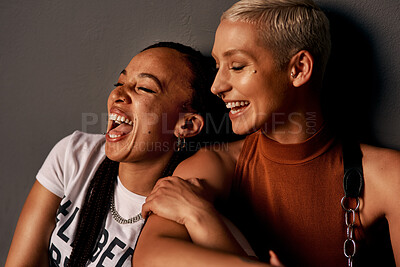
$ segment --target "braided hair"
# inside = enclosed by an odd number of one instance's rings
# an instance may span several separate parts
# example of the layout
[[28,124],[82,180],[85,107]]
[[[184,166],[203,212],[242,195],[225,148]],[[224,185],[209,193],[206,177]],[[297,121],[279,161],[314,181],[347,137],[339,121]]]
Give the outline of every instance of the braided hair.
[[72,251],[68,262],[68,266],[85,266],[87,261],[90,257],[95,246],[95,244],[103,226],[108,210],[110,204],[110,200],[114,192],[114,184],[117,176],[119,163],[111,160],[106,157],[100,165],[91,181],[87,191],[83,205],[81,209],[75,238],[72,244]]
[[[68,266],[86,266],[87,261],[91,259],[104,226],[114,192],[115,184],[118,173],[119,163],[111,160],[106,157],[100,165],[91,181],[85,197],[84,203],[81,209],[77,228],[72,246],[72,251],[68,262]],[[164,47],[174,49],[184,55],[188,62],[194,76],[191,82],[193,93],[191,107],[201,115],[209,118],[213,118],[211,122],[214,124],[222,121],[225,110],[223,103],[210,92],[211,85],[215,76],[215,64],[210,59],[205,57],[199,52],[190,47],[178,43],[168,42],[160,42],[144,49],[143,51],[153,48]],[[170,176],[178,164],[183,160],[198,150],[196,149],[184,149],[179,151],[175,151],[160,177]],[[207,141],[208,143],[219,141],[217,137],[225,138],[233,132],[226,131],[222,133],[213,132],[208,130],[206,134],[201,134],[191,142]],[[198,148],[198,146],[186,146],[193,148]],[[228,119],[225,123],[229,123]]]

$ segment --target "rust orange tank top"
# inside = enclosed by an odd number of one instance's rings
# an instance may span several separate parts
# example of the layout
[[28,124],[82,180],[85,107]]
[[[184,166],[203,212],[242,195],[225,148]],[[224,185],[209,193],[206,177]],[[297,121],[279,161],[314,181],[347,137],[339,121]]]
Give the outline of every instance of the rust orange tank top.
[[[236,203],[230,209],[231,218],[245,234],[259,258],[264,261],[269,261],[268,251],[271,249],[275,251],[286,266],[319,266],[330,267],[347,266],[347,260],[343,253],[343,245],[345,238],[344,212],[341,207],[340,202],[344,194],[343,187],[343,173],[342,150],[341,142],[335,139],[326,126],[303,143],[283,145],[266,137],[261,131],[249,135],[246,139],[237,163],[232,191],[232,199],[230,203]],[[361,230],[357,228],[357,238],[363,236]]]

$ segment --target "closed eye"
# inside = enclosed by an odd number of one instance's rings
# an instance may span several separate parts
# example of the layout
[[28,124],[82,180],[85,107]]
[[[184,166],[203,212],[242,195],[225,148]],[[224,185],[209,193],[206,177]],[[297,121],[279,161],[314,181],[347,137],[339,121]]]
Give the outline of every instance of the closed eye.
[[152,94],[156,93],[156,92],[150,89],[143,87],[138,87],[138,89],[148,93],[154,93]]
[[236,67],[231,67],[231,70],[238,71],[243,70],[244,66],[234,66]]
[[122,86],[124,84],[117,82],[119,83],[114,84],[115,87]]

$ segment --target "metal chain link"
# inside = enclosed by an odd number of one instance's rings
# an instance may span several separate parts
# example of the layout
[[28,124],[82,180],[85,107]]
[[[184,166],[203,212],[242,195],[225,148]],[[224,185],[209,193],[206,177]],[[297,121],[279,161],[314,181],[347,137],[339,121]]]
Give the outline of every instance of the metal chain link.
[[344,242],[344,254],[345,256],[348,260],[348,267],[352,267],[353,265],[353,259],[356,253],[356,244],[354,238],[354,229],[356,218],[356,213],[358,210],[360,205],[360,201],[358,197],[356,199],[357,203],[355,208],[350,208],[346,207],[345,202],[347,198],[345,195],[341,200],[341,205],[343,209],[345,212],[345,223],[347,228],[346,231],[346,239]]

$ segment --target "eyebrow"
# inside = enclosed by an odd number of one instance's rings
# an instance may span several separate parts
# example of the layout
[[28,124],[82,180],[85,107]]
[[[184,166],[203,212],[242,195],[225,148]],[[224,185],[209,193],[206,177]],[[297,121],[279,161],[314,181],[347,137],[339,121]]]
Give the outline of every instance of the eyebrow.
[[[253,56],[246,51],[241,49],[232,49],[227,51],[226,51],[221,55],[224,57],[228,57],[232,56],[236,54],[244,54],[254,59],[256,59]],[[213,53],[212,54],[212,55],[215,59],[215,54]]]
[[253,58],[253,56],[246,51],[241,49],[231,49],[233,50],[229,50],[223,53],[224,58],[225,57],[227,57],[237,54],[244,54]]
[[[155,76],[149,73],[141,73],[137,76],[140,78],[149,78],[156,82],[158,86],[159,86],[162,91],[163,91],[163,87],[159,79]],[[125,75],[127,75],[127,72],[125,68],[124,70],[122,70],[120,74]]]
[[161,83],[159,79],[155,76],[151,74],[147,73],[141,73],[137,76],[140,78],[149,78],[156,82],[162,91],[163,88]]

